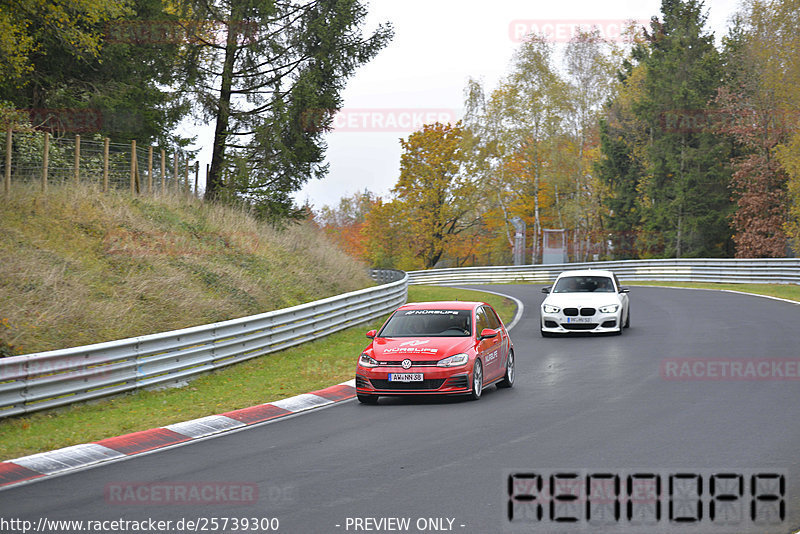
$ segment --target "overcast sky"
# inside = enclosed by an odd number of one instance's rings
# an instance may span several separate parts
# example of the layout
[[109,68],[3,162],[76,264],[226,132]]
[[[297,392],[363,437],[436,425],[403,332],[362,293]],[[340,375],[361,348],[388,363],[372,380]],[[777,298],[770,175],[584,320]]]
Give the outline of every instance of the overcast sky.
[[[386,197],[399,177],[400,146],[398,140],[406,137],[424,122],[456,120],[462,117],[464,87],[469,76],[481,80],[488,94],[508,71],[513,52],[520,45],[516,36],[528,29],[543,29],[565,35],[572,23],[596,24],[612,38],[620,22],[629,19],[646,21],[660,12],[660,0],[551,1],[531,0],[370,0],[368,4],[367,32],[382,22],[392,22],[396,36],[371,62],[361,67],[350,80],[343,94],[344,110],[337,118],[337,130],[327,134],[329,172],[326,178],[309,183],[294,196],[300,204],[307,200],[317,209],[325,205],[336,205],[341,197],[367,189]],[[708,24],[718,41],[726,32],[729,20],[740,4],[736,0],[707,0]],[[210,162],[210,134],[201,134],[201,164]]]

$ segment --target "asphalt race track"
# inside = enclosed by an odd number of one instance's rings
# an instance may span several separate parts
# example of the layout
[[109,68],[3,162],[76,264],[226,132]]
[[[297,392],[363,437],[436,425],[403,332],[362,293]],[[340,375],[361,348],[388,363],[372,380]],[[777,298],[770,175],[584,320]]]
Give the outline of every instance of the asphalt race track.
[[[0,491],[0,518],[27,520],[83,520],[173,521],[162,532],[240,532],[253,523],[234,525],[233,518],[278,519],[280,533],[401,532],[727,532],[796,532],[800,526],[800,381],[796,377],[800,348],[800,305],[724,292],[635,287],[631,289],[631,327],[622,336],[541,338],[537,326],[541,286],[484,286],[517,297],[525,303],[525,315],[511,332],[516,349],[517,375],[513,390],[487,389],[479,402],[447,399],[383,399],[374,407],[352,401],[218,437]],[[570,501],[564,488],[589,487],[569,477],[574,473],[612,484],[617,476],[621,486],[595,509],[583,496]],[[147,483],[164,488],[214,489],[197,500],[176,502],[136,490]],[[719,371],[734,363],[757,365],[768,374],[720,380]],[[537,491],[535,483],[560,485],[559,499],[524,500]],[[658,497],[624,500],[627,486],[652,489],[658,480]],[[515,521],[508,521],[509,476],[513,478]],[[260,521],[254,532],[270,532],[275,523]],[[669,376],[670,370],[689,368],[693,376]],[[785,520],[770,514],[784,505]],[[618,520],[614,515],[614,502],[621,502]],[[629,503],[635,519],[625,517]],[[795,379],[779,375],[794,372]]]

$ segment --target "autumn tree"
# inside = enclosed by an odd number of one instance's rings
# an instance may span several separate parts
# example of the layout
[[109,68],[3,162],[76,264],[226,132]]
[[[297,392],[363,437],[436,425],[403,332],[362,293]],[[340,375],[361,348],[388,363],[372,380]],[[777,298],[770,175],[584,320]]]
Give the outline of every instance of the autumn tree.
[[367,189],[363,191],[341,199],[336,207],[325,206],[315,215],[315,219],[329,237],[351,256],[364,260],[368,259],[367,249],[363,234],[366,223],[367,216],[378,201],[377,197]]
[[533,248],[532,257],[533,263],[539,263],[541,254],[543,197],[548,175],[548,166],[556,147],[555,138],[564,130],[564,118],[570,107],[567,85],[554,66],[552,46],[543,37],[531,36],[515,53],[511,72],[490,95],[486,105],[486,113],[493,126],[488,130],[498,137],[494,141],[496,147],[495,151],[502,159],[500,174],[515,183],[501,185],[501,190],[508,189],[514,192],[516,201],[527,207],[530,212]]
[[[579,31],[566,47],[565,56],[571,111],[566,120],[571,129],[569,140],[562,140],[559,161],[569,170],[560,174],[571,179],[554,184],[557,188],[561,186],[563,195],[567,198],[565,209],[569,221],[568,225],[573,228],[574,254],[575,261],[586,261],[592,241],[604,241],[601,235],[603,219],[599,179],[593,174],[593,164],[600,157],[598,121],[602,106],[611,93],[614,83],[614,73],[618,67],[612,48],[600,36],[598,29]],[[556,206],[562,216],[561,196],[556,188]]]
[[716,130],[729,134],[736,144],[736,152],[730,163],[734,171],[731,187],[737,209],[731,218],[737,257],[782,257],[786,255],[788,238],[793,237],[800,245],[800,123],[797,111],[800,106],[800,15],[800,0],[757,1],[746,4],[746,9],[738,14],[724,42],[725,85],[718,93],[717,102],[723,110],[714,123]]
[[361,233],[368,260],[371,266],[378,268],[393,268],[405,270],[415,270],[423,268],[422,260],[418,257],[408,229],[409,223],[399,203],[394,201],[385,201],[379,196],[365,216],[365,221]]
[[[748,4],[748,10],[745,14],[746,37],[745,42],[746,53],[752,57],[751,66],[759,81],[756,94],[770,98],[771,133],[777,134],[779,130],[784,130],[769,156],[770,164],[774,170],[773,156],[779,162],[784,179],[774,180],[772,192],[777,195],[780,189],[785,196],[783,232],[794,241],[795,251],[800,250],[800,112],[800,22],[800,0],[757,0]],[[778,255],[779,246],[776,242],[771,253]]]
[[454,238],[477,223],[479,219],[475,210],[478,199],[478,188],[474,180],[464,172],[464,131],[460,122],[455,125],[437,123],[426,125],[401,142],[403,152],[401,156],[400,177],[392,191],[395,196],[396,205],[406,219],[405,228],[416,255],[421,259],[424,268],[432,268],[441,258]]
[[98,57],[102,45],[105,23],[130,13],[128,0],[89,0],[78,2],[71,0],[50,0],[46,2],[35,0],[13,0],[0,3],[0,61],[4,68],[3,83],[8,87],[21,87],[26,85],[26,79],[36,71],[36,56],[46,52],[56,43],[69,52],[74,62]]
[[776,147],[788,139],[789,129],[775,91],[769,88],[763,63],[768,61],[764,54],[764,33],[771,30],[759,26],[758,19],[755,27],[746,32],[743,20],[738,19],[725,40],[726,86],[718,91],[716,102],[720,107],[720,113],[713,116],[711,122],[716,131],[729,135],[737,143],[737,152],[731,161],[733,172],[730,189],[737,206],[731,218],[737,257],[785,257],[787,243],[784,228],[788,213],[786,191],[787,174],[775,156]]

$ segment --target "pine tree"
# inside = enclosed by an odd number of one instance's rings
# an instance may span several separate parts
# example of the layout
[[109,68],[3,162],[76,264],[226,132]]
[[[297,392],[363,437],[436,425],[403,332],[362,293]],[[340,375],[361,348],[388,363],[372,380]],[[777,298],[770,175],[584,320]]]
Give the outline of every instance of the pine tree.
[[662,0],[663,22],[653,19],[649,35],[649,52],[642,62],[646,69],[643,98],[633,110],[648,126],[651,137],[648,149],[649,171],[640,186],[645,202],[641,203],[644,235],[661,237],[650,244],[649,254],[670,257],[718,257],[731,255],[732,249],[728,218],[731,211],[728,188],[731,172],[726,164],[730,147],[701,120],[710,112],[709,104],[721,83],[721,60],[713,42],[713,35],[704,32],[705,16],[702,11],[703,3],[696,0]]

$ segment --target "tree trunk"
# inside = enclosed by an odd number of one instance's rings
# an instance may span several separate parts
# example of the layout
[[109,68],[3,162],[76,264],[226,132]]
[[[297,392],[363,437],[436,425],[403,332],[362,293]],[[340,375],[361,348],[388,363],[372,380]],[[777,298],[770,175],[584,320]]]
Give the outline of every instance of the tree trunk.
[[238,37],[236,29],[239,25],[236,24],[238,11],[238,2],[234,1],[231,8],[230,24],[228,26],[225,55],[221,80],[219,103],[216,116],[216,122],[211,164],[207,179],[205,194],[205,199],[212,201],[218,199],[224,187],[222,172],[223,173],[227,140],[229,131],[230,111],[230,106],[232,91],[233,73]]

